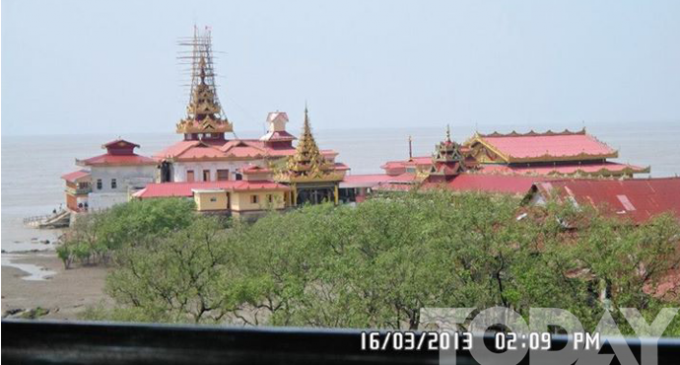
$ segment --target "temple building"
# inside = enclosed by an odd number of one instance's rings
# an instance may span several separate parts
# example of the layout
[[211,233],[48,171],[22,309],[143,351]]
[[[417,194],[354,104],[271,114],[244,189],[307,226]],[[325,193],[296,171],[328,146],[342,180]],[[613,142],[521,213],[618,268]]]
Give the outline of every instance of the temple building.
[[134,153],[134,149],[139,147],[139,145],[120,139],[102,145],[102,148],[106,149],[106,153],[101,155],[81,160],[76,160],[77,165],[84,168],[62,176],[66,183],[66,200],[68,209],[74,212],[84,212],[90,210],[100,210],[109,208],[116,204],[127,202],[132,194],[155,180],[157,172],[157,163],[154,159]]
[[276,181],[290,185],[293,193],[289,204],[294,206],[307,203],[316,204],[327,202],[339,203],[339,184],[343,179],[348,168],[344,165],[335,163],[321,154],[311,131],[307,107],[305,109],[302,135],[296,149],[296,153],[287,159],[285,168],[281,169],[274,177]]
[[239,216],[255,215],[265,210],[286,208],[305,203],[338,202],[338,186],[348,168],[343,164],[335,162],[337,151],[319,149],[311,132],[308,111],[305,106],[303,125],[303,133],[297,145],[292,145],[297,138],[285,130],[289,120],[287,113],[278,111],[269,113],[266,119],[267,132],[258,139],[228,139],[226,134],[233,133],[233,124],[228,120],[218,99],[213,66],[210,34],[208,30],[203,36],[195,33],[192,41],[186,44],[191,46],[192,83],[187,115],[176,126],[176,132],[182,136],[182,140],[153,155],[160,168],[158,181],[135,193],[133,198],[142,199],[174,196],[178,197],[193,198],[200,212],[231,214]]
[[[182,136],[182,140],[153,155],[161,167],[160,182],[203,182],[237,180],[243,180],[243,169],[249,166],[258,166],[266,169],[270,164],[285,160],[297,152],[292,142],[297,138],[286,131],[286,125],[289,121],[288,116],[285,112],[272,112],[266,117],[267,133],[258,139],[227,139],[225,134],[233,132],[233,124],[229,122],[218,99],[212,57],[212,50],[210,32],[206,31],[204,35],[195,34],[193,40],[186,44],[191,46],[192,77],[190,99],[187,108],[187,116],[176,125],[176,132]],[[331,150],[319,150],[320,154],[327,163],[334,164],[337,153]]]
[[[271,123],[269,132],[261,141],[269,148],[280,148],[282,144],[286,154],[280,154],[274,158],[255,158],[239,160],[238,177],[214,180],[167,182],[149,184],[143,189],[134,194],[134,198],[141,199],[168,197],[178,197],[191,198],[196,202],[197,210],[204,213],[217,213],[243,217],[256,216],[268,210],[280,210],[306,203],[339,202],[338,187],[348,169],[344,164],[334,162],[335,153],[331,151],[320,152],[312,134],[307,107],[305,111],[302,136],[296,148],[291,147],[294,137],[280,128],[288,121],[285,113],[271,113],[268,119]],[[270,142],[279,146],[267,146]],[[240,139],[234,143],[244,143]]]
[[442,189],[458,192],[478,192],[523,195],[532,185],[536,181],[542,181],[544,177],[526,176],[511,174],[501,175],[481,173],[480,164],[470,154],[470,149],[451,140],[449,127],[447,125],[445,139],[435,146],[435,150],[431,157],[412,157],[407,161],[392,161],[384,165],[386,180],[380,181],[372,186],[371,190],[380,192],[395,191]]
[[476,134],[462,144],[453,141],[448,126],[444,140],[436,145],[432,156],[413,157],[409,138],[409,159],[402,161],[390,161],[383,165],[384,174],[350,175],[347,166],[336,161],[337,151],[320,149],[313,135],[308,110],[305,105],[301,135],[297,138],[286,130],[289,118],[286,112],[278,111],[269,113],[266,118],[267,131],[260,138],[238,139],[219,99],[215,79],[210,31],[200,34],[196,30],[192,39],[180,44],[190,46],[189,56],[181,56],[191,64],[191,87],[185,116],[174,126],[180,140],[148,158],[134,153],[138,145],[124,140],[118,140],[105,144],[106,154],[76,162],[82,169],[62,176],[66,183],[66,199],[68,208],[75,212],[104,209],[129,200],[174,197],[194,200],[198,211],[213,214],[225,214],[237,216],[255,216],[267,210],[282,210],[305,204],[361,202],[376,191],[401,191],[415,189],[442,189],[524,195],[535,184],[566,177],[581,178],[629,178],[638,173],[648,173],[650,169],[611,161],[619,153],[584,131],[509,133]]
[[409,160],[387,162],[383,165],[384,175],[351,176],[341,187],[361,187],[353,192],[355,198],[361,200],[372,191],[386,191],[437,188],[443,188],[455,191],[475,191],[524,195],[533,183],[567,177],[582,178],[632,178],[635,174],[650,173],[650,168],[615,162],[609,160],[618,157],[618,152],[587,133],[585,129],[575,132],[570,131],[537,133],[532,131],[525,134],[514,132],[507,134],[494,133],[486,135],[477,133],[461,145],[451,140],[448,127],[445,140],[436,146],[433,156],[413,157],[409,150]]
[[[494,133],[485,135],[477,133],[458,148],[468,163],[477,165],[476,171],[480,173],[524,175],[530,176],[617,177],[631,178],[635,174],[650,173],[650,168],[615,162],[609,160],[618,157],[618,152],[589,134],[584,129],[576,132],[571,131],[538,133],[531,131],[525,134],[514,132],[507,134]],[[412,157],[404,161],[390,161],[382,166],[387,175],[395,176],[405,173],[423,173],[428,171],[432,163],[429,157]]]
[[587,133],[585,128],[580,131],[573,132],[569,131],[537,133],[533,131],[523,134],[514,132],[507,134],[494,133],[485,135],[477,133],[463,144],[469,149],[469,155],[477,161],[484,173],[495,173],[544,176],[612,177],[631,177],[635,174],[651,172],[649,167],[642,167],[614,162],[608,160],[618,157],[618,152]]

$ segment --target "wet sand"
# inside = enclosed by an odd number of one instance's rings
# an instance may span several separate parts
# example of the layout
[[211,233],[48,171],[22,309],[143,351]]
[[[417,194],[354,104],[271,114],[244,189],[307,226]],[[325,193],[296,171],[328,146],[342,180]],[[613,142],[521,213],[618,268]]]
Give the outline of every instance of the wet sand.
[[43,272],[48,274],[44,280],[26,280],[26,278],[35,278],[35,273],[30,274],[15,267],[2,265],[2,314],[9,309],[28,309],[40,307],[50,310],[49,314],[39,318],[44,319],[63,319],[72,320],[79,319],[77,315],[89,306],[101,304],[111,305],[112,301],[103,291],[106,273],[110,269],[103,267],[76,267],[65,271],[63,264],[54,251],[39,252],[11,253],[13,263],[35,265],[44,268]]

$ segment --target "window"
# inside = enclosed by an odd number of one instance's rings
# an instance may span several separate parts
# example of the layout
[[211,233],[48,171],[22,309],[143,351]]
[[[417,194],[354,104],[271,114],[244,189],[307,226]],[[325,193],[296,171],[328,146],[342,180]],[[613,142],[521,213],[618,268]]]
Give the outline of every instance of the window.
[[194,171],[192,170],[188,170],[187,173],[186,181],[189,182],[194,182]]
[[251,195],[251,203],[253,204],[257,204],[259,200],[258,197],[258,195]]
[[225,181],[229,180],[229,170],[227,169],[218,169],[217,172],[217,180],[220,181]]
[[268,194],[267,196],[268,200],[269,203],[273,203],[273,196],[272,194]]
[[98,190],[101,190],[103,188],[103,184],[101,179],[97,179],[96,185]]
[[117,182],[115,178],[114,178],[112,179],[111,180],[111,189],[116,189],[117,187]]
[[203,181],[211,181],[211,177],[210,170],[203,170]]
[[242,180],[242,175],[240,173],[236,173],[235,176],[235,180],[239,181]]
[[210,202],[217,202],[217,198],[215,197],[211,197],[210,200]]

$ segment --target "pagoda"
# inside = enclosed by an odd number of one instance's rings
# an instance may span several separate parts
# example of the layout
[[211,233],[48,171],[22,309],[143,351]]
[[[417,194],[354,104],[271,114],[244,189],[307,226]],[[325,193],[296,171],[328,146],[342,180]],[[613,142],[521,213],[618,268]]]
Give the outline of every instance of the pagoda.
[[176,127],[176,132],[184,135],[184,140],[224,140],[224,133],[233,132],[232,125],[224,114],[217,95],[213,62],[210,30],[206,29],[204,34],[199,34],[195,27],[193,40],[179,44],[191,47],[191,56],[183,57],[191,60],[191,84],[190,99],[187,109],[187,117],[181,120]]
[[293,189],[291,205],[297,205],[306,203],[317,204],[326,201],[333,201],[336,205],[339,200],[339,183],[344,179],[346,168],[337,165],[321,154],[311,131],[307,106],[305,107],[303,129],[302,134],[297,145],[295,154],[288,158],[284,167],[273,178],[278,182],[289,184]]
[[450,128],[447,124],[446,139],[435,146],[435,152],[432,157],[432,164],[426,178],[427,182],[440,182],[449,181],[472,165],[469,161],[466,164],[466,159],[461,152],[461,148],[459,144],[451,140],[450,132]]

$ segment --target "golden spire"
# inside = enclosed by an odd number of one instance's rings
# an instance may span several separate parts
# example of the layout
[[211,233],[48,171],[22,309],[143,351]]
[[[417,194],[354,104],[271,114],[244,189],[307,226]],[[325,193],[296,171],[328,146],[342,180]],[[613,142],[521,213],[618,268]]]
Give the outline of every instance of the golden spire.
[[289,157],[287,162],[286,171],[282,171],[277,177],[277,181],[285,181],[289,182],[296,181],[338,181],[343,179],[344,174],[340,171],[335,171],[335,167],[333,163],[327,161],[320,152],[311,130],[310,121],[307,107],[305,107],[303,130],[296,147],[296,151],[294,155]]
[[312,133],[309,118],[307,105],[305,106],[303,128],[303,132],[296,148],[296,154],[289,160],[288,167],[290,171],[305,174],[319,171],[325,164],[325,160],[320,153]]
[[189,134],[198,133],[217,133],[232,132],[232,126],[224,115],[216,93],[215,74],[213,70],[211,36],[207,28],[204,34],[200,34],[195,30],[193,40],[179,44],[192,47],[191,56],[181,57],[190,60],[191,66],[191,84],[190,99],[187,109],[187,117],[177,124],[177,133]]

